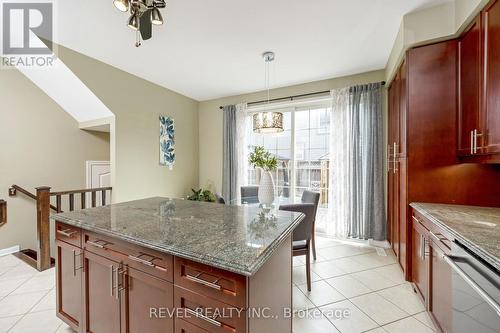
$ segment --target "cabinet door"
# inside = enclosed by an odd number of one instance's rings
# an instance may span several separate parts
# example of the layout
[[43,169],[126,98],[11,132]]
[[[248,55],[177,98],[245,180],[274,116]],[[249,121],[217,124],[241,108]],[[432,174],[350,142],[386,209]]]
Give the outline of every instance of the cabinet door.
[[388,90],[388,141],[386,154],[387,162],[386,166],[388,175],[387,176],[387,193],[388,197],[387,206],[387,212],[388,226],[387,237],[392,246],[394,246],[395,239],[394,236],[394,230],[393,211],[394,207],[393,196],[393,189],[394,191],[393,183],[392,156],[391,144],[392,132],[392,114],[394,111],[394,94],[395,86],[394,81],[390,86]]
[[459,51],[459,96],[458,119],[458,142],[457,151],[459,156],[465,156],[474,154],[473,149],[473,131],[480,129],[480,112],[481,108],[480,101],[481,80],[482,76],[481,67],[482,60],[481,55],[481,35],[480,18],[479,16],[462,36],[458,43]]
[[452,279],[450,266],[444,261],[443,257],[445,253],[433,240],[431,243],[431,256],[432,258],[430,267],[431,271],[430,301],[429,304],[430,311],[443,333],[452,333],[452,287],[451,283]]
[[406,157],[406,146],[407,142],[406,138],[407,130],[407,71],[406,60],[403,60],[399,70],[399,97],[398,124],[398,138],[397,145],[398,155],[400,159]]
[[407,172],[406,163],[406,151],[407,109],[407,72],[406,61],[403,62],[399,70],[399,94],[398,127],[398,132],[397,153],[398,159],[396,176],[398,176],[398,198],[397,196],[399,207],[398,211],[399,231],[399,262],[404,271],[407,272],[407,230],[409,224],[407,219],[408,217],[408,211],[406,183]]
[[84,328],[86,333],[120,333],[120,294],[119,290],[120,286],[120,272],[121,266],[120,264],[84,250],[84,276],[85,304],[84,308],[85,312]]
[[482,142],[484,153],[500,153],[500,1],[497,0],[492,2],[483,12],[484,32],[485,64],[485,94],[484,127],[482,134],[483,141],[478,138],[478,145]]
[[173,284],[140,271],[132,268],[126,268],[123,275],[124,288],[122,294],[122,332],[139,333],[143,332],[154,333],[172,333],[174,330],[173,307]]
[[412,216],[412,271],[411,269],[412,281],[416,288],[418,293],[426,304],[428,297],[427,295],[428,291],[429,267],[429,260],[428,256],[429,252],[427,245],[428,234],[426,230],[415,216]]
[[399,201],[399,180],[398,171],[399,163],[398,158],[399,130],[400,90],[400,74],[399,71],[391,85],[390,92],[390,103],[389,112],[388,145],[388,167],[389,175],[388,179],[389,195],[389,218],[391,225],[391,241],[392,247],[398,259],[400,255],[400,246]]
[[56,241],[56,275],[57,283],[56,294],[57,316],[77,332],[81,332],[82,304],[82,275],[81,271],[82,259],[81,257],[82,251],[78,248],[61,241]]

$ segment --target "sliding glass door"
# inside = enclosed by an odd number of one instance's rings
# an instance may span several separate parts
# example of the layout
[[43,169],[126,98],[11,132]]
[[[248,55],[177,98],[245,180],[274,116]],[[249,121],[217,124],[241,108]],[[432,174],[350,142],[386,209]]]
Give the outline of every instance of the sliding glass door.
[[[327,220],[329,180],[329,169],[330,157],[329,153],[330,115],[330,107],[326,105],[313,106],[280,110],[284,115],[284,132],[277,134],[261,134],[253,133],[251,114],[248,115],[247,132],[248,151],[252,151],[255,146],[262,146],[278,158],[278,169],[273,176],[277,190],[277,195],[287,198],[294,202],[300,202],[303,191],[308,190],[321,193],[316,225],[317,232],[324,232]],[[248,184],[253,185],[258,185],[258,173],[249,165],[248,172]]]

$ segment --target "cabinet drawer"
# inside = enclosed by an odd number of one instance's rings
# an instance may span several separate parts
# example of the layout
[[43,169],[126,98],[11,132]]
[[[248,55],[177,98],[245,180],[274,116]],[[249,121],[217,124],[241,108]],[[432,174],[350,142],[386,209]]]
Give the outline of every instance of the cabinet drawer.
[[185,259],[175,257],[174,283],[187,289],[237,307],[246,308],[246,277],[241,275],[195,262]]
[[177,318],[181,317],[183,320],[210,332],[217,333],[233,333],[246,332],[246,311],[229,305],[213,299],[209,297],[192,292],[178,286],[174,286],[174,305],[177,310]]
[[56,231],[56,239],[67,243],[75,246],[79,248],[81,248],[81,229],[60,222],[56,222],[55,233]]
[[175,323],[175,333],[210,333],[210,332],[206,330],[194,325],[179,318],[176,318]]
[[439,227],[434,223],[430,221],[414,210],[413,209],[412,215],[412,219],[414,223],[424,230],[426,235],[435,242],[436,245],[440,246],[443,251],[449,252],[453,238],[453,237]]
[[128,266],[147,273],[170,282],[173,282],[173,256],[129,243],[113,238],[85,231],[83,235],[83,248],[88,251],[128,265]]

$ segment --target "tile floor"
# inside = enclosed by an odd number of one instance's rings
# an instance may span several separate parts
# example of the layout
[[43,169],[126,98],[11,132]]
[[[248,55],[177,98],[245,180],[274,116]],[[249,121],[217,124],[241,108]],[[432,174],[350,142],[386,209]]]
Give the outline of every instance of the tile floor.
[[386,250],[386,256],[379,256],[374,248],[348,244],[327,238],[317,237],[317,261],[312,263],[312,292],[307,292],[305,268],[305,257],[294,257],[293,278],[294,286],[293,297],[295,313],[293,326],[295,333],[354,333],[359,332],[382,333],[433,333],[435,329],[420,300],[413,291],[410,284],[406,282],[392,250]]
[[[336,332],[349,333],[361,332],[380,333],[420,333],[435,332],[434,328],[420,301],[413,292],[410,285],[404,281],[402,272],[391,251],[387,251],[387,256],[379,256],[373,248],[350,245],[326,238],[318,237],[317,243],[318,253],[317,261],[312,264],[312,292],[307,292],[304,257],[294,257],[293,280],[293,294],[295,314],[294,323],[294,333],[332,333]],[[72,332],[66,325],[55,316],[55,276],[54,269],[38,272],[12,255],[0,257],[0,333],[7,332],[35,333]]]

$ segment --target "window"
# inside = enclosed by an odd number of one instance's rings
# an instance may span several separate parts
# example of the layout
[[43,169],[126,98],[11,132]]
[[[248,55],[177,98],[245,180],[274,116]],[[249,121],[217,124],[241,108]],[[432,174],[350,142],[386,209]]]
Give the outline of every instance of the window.
[[[262,146],[278,158],[278,169],[273,175],[278,195],[287,198],[292,198],[294,202],[299,202],[304,190],[316,191],[321,194],[317,218],[317,228],[320,232],[325,219],[328,205],[329,167],[329,157],[330,107],[326,106],[305,107],[280,110],[284,115],[284,132],[276,134],[258,134],[253,132],[252,128],[251,117],[247,118],[247,133],[248,151],[252,151],[255,146]],[[258,185],[257,172],[249,165],[248,172],[248,184],[253,185]]]

